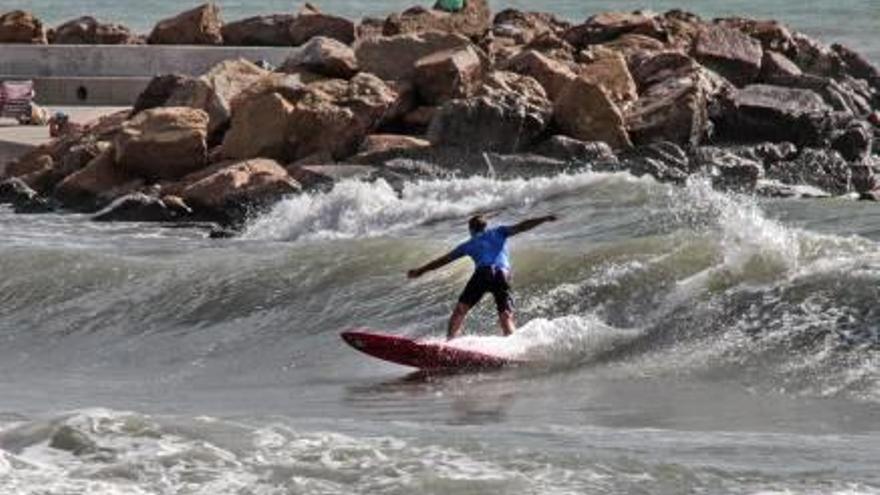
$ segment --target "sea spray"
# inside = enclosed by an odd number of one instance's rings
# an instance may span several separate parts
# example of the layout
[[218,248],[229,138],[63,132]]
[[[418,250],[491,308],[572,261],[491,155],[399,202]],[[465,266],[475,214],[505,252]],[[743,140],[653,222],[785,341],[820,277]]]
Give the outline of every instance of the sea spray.
[[425,223],[465,217],[471,214],[508,208],[529,210],[543,206],[542,202],[561,195],[574,194],[602,183],[615,182],[640,182],[626,174],[583,173],[525,179],[497,180],[484,177],[476,177],[423,181],[406,184],[399,194],[383,179],[370,182],[347,180],[337,184],[330,192],[305,194],[281,202],[269,213],[259,218],[249,226],[243,237],[247,239],[262,239],[281,240],[354,238],[376,236],[402,230]]

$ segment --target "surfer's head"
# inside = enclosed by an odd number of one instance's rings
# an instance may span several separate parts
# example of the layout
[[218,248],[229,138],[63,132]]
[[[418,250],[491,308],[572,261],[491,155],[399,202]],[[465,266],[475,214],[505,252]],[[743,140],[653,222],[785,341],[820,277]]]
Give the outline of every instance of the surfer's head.
[[484,231],[487,226],[487,222],[485,218],[481,215],[477,215],[470,218],[468,225],[471,235],[476,235]]

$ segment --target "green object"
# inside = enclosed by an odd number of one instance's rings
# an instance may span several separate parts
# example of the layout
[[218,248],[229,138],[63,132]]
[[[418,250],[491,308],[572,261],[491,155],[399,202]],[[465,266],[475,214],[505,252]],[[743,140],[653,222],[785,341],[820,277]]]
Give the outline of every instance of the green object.
[[463,9],[464,5],[464,0],[438,0],[437,5],[437,9],[444,10],[450,12],[457,12]]

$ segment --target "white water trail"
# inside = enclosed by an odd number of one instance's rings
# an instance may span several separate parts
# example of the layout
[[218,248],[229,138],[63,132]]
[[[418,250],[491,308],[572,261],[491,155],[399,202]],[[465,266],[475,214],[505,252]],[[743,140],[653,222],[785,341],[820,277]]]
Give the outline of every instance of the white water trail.
[[569,194],[603,181],[637,181],[626,174],[606,174],[585,172],[527,179],[496,180],[484,177],[476,177],[423,181],[406,184],[399,195],[386,181],[365,182],[354,180],[341,181],[330,192],[303,194],[279,203],[273,210],[250,225],[243,237],[247,239],[263,240],[337,239],[372,237],[404,229],[427,222],[463,217],[475,213],[512,207],[528,208],[554,196]]

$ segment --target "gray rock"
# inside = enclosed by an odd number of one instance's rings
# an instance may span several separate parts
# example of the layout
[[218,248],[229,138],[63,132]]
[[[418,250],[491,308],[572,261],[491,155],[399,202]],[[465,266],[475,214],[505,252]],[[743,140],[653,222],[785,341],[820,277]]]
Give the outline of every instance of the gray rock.
[[820,145],[826,137],[828,125],[828,119],[832,109],[814,91],[767,85],[752,85],[735,92],[731,105],[716,121],[716,138],[723,142],[738,143],[756,141],[793,142],[798,145]]
[[804,148],[796,158],[790,161],[779,162],[767,167],[766,174],[767,178],[793,185],[811,185],[835,195],[840,195],[849,192],[851,181],[851,171],[848,163],[837,151],[824,149],[810,148]]
[[870,157],[873,146],[874,136],[874,131],[871,125],[867,121],[853,120],[846,127],[836,132],[832,142],[832,148],[840,153],[847,161],[852,162],[861,163],[865,161]]
[[441,106],[434,116],[428,130],[428,138],[433,144],[443,146],[454,146],[473,150],[509,153],[527,149],[544,133],[552,118],[552,111],[548,100],[545,105],[537,104],[513,92],[450,101]]
[[531,153],[568,162],[576,162],[588,164],[593,163],[618,163],[618,158],[607,143],[595,141],[591,142],[582,141],[562,135],[555,135],[530,149]]

